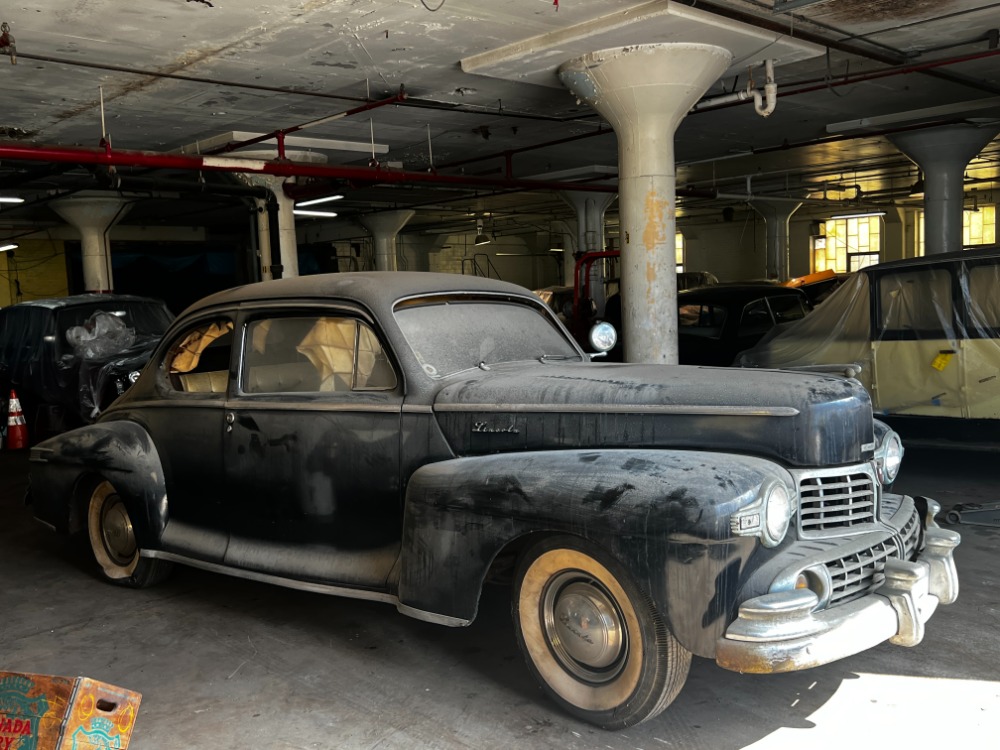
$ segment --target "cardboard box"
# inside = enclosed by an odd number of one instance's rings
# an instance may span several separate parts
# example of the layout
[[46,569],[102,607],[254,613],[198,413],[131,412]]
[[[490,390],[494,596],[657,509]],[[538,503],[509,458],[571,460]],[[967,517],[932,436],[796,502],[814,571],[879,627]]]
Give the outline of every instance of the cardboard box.
[[0,750],[105,750],[109,748],[127,749],[141,699],[138,693],[84,677],[74,678],[0,671]]

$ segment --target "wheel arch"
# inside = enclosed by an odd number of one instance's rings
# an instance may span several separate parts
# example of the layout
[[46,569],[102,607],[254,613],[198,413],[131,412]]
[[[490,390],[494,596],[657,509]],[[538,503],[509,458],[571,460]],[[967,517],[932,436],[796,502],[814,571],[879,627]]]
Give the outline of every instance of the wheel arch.
[[71,533],[84,530],[86,522],[86,505],[94,488],[103,480],[109,481],[125,503],[144,547],[156,547],[167,520],[166,486],[161,462],[152,439],[142,426],[133,422],[118,420],[89,425],[49,439],[32,449],[31,460],[30,502],[37,517],[62,532]]
[[[730,513],[753,501],[762,480],[778,467],[760,459],[690,451],[640,450],[567,450],[459,458],[427,465],[415,472],[407,487],[398,598],[408,610],[434,614],[426,619],[465,624],[474,620],[483,583],[502,557],[547,534],[567,534],[595,544],[624,566],[648,595],[685,648],[699,654],[713,647],[727,613],[718,580],[742,570],[757,541],[751,538],[733,539],[729,526]],[[736,597],[735,580],[724,587],[723,594]],[[671,600],[670,587],[682,586]]]

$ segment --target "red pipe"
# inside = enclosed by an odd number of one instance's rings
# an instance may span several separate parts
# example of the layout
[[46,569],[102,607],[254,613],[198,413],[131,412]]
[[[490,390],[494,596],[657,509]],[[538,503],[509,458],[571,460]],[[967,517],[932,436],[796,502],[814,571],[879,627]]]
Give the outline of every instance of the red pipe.
[[287,161],[266,161],[229,156],[163,154],[138,151],[113,150],[109,147],[103,150],[63,147],[32,147],[16,145],[0,145],[0,159],[4,159],[151,168],[252,173],[291,177],[300,176],[378,183],[424,183],[491,188],[516,188],[524,190],[580,190],[596,192],[617,192],[617,186],[520,179],[497,179],[444,175],[434,173],[385,170],[381,168],[304,164]]

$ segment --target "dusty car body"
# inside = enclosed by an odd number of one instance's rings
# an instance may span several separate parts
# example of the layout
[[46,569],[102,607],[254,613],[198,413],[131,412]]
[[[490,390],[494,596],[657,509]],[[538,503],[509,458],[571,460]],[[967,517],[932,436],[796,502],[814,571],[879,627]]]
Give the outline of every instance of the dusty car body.
[[[138,296],[114,294],[82,294],[67,297],[23,302],[0,310],[0,392],[8,393],[10,388],[16,389],[27,419],[29,432],[33,439],[40,434],[91,422],[100,411],[131,385],[130,375],[142,368],[156,343],[175,317],[161,301]],[[0,410],[6,412],[6,402]]]
[[740,352],[753,346],[774,327],[804,318],[811,308],[805,294],[801,290],[765,283],[741,283],[710,286],[678,292],[678,351],[680,364],[720,366],[730,366]]
[[481,278],[420,273],[354,273],[267,282],[213,295],[180,316],[135,384],[93,424],[46,441],[32,450],[30,501],[36,517],[60,531],[85,533],[105,578],[131,587],[155,583],[172,562],[318,592],[385,601],[417,619],[458,627],[474,621],[484,580],[509,580],[516,635],[531,671],[553,699],[572,714],[606,728],[622,728],[659,714],[682,689],[693,653],[736,671],[781,672],[823,664],[887,641],[914,646],[937,605],[955,600],[959,585],[952,554],[960,536],[935,524],[936,502],[888,491],[903,451],[894,432],[873,419],[869,397],[857,382],[833,376],[591,362],[543,302],[521,287]]
[[912,441],[1000,445],[1000,249],[995,246],[882,263],[857,271],[806,319],[793,324],[739,357],[744,367],[800,367],[845,364],[858,365],[856,377],[870,393],[876,414]]

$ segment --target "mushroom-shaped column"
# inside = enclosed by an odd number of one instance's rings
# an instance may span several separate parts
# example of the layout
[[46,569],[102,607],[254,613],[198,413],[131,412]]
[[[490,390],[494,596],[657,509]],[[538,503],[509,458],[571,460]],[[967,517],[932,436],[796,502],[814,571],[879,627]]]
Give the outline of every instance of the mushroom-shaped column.
[[985,127],[958,124],[928,129],[902,132],[888,136],[891,142],[924,172],[924,253],[928,255],[961,249],[963,233],[964,170],[969,161],[979,153],[999,132],[995,124]]
[[93,194],[81,193],[73,196],[52,201],[49,205],[68,223],[75,227],[81,235],[81,243],[84,285],[86,292],[109,293],[114,289],[108,230],[126,214],[131,206],[117,194]]
[[[273,252],[270,246],[269,237],[260,237],[262,274],[263,279],[272,278],[274,270],[280,267],[281,278],[297,277],[299,273],[297,241],[293,199],[287,196],[284,191],[284,184],[289,178],[275,175],[254,173],[241,175],[248,184],[267,187],[275,197],[277,208],[278,232],[278,247],[280,258],[280,266],[271,265],[269,255],[273,257]],[[284,156],[289,160],[296,163],[315,164],[325,164],[327,160],[325,155],[307,151],[287,151]],[[227,155],[232,158],[270,160],[276,159],[279,155],[277,151],[259,150],[255,151],[242,151]],[[269,225],[260,218],[258,224],[258,232],[269,231]]]
[[627,46],[594,52],[561,65],[558,77],[572,92],[595,108],[613,126],[619,142],[619,207],[624,343],[625,361],[673,364],[678,362],[675,254],[676,209],[673,135],[681,119],[710,86],[728,67],[733,57],[729,51],[713,45],[678,43]]
[[752,208],[765,219],[766,231],[766,278],[771,279],[786,280],[790,277],[789,246],[789,220],[802,204],[798,199],[782,201],[772,198],[755,198],[749,202]]
[[[601,251],[605,249],[604,219],[606,210],[618,195],[614,193],[606,193],[577,190],[559,192],[560,197],[575,210],[577,217],[577,248],[580,253]],[[604,264],[596,263],[590,266],[591,277],[589,287],[591,291],[591,296],[596,304],[599,312],[603,312],[605,300],[602,269]],[[568,270],[567,275],[572,276],[573,263],[565,263]],[[575,284],[577,280],[573,279],[571,283]]]
[[375,247],[376,270],[383,271],[397,271],[396,236],[403,227],[416,213],[412,210],[397,210],[361,216],[359,220],[373,236]]

